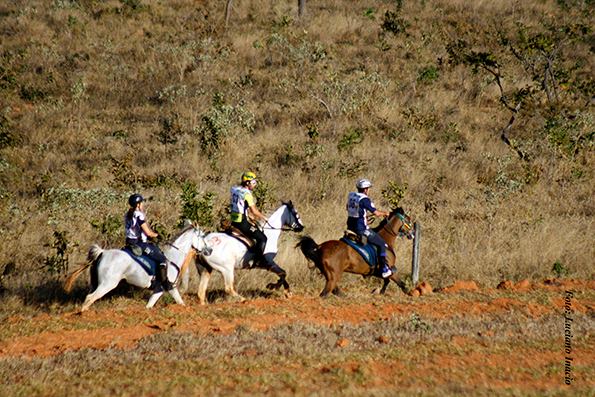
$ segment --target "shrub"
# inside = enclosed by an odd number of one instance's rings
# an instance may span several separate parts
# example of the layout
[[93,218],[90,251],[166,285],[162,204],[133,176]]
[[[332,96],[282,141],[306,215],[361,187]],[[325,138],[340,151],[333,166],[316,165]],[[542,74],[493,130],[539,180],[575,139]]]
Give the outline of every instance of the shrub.
[[364,134],[362,130],[358,128],[353,128],[345,133],[341,138],[337,146],[340,151],[351,150],[353,146],[362,142],[364,138]]
[[425,84],[429,84],[433,82],[438,79],[439,75],[437,67],[433,65],[432,65],[425,67],[420,70],[417,79],[417,81]]
[[68,268],[69,257],[68,254],[71,249],[69,240],[67,238],[66,232],[62,231],[54,231],[53,235],[54,241],[49,246],[56,251],[44,259],[44,268],[51,274],[63,274]]
[[180,114],[174,113],[168,117],[163,117],[161,120],[161,130],[157,133],[157,137],[159,141],[163,144],[174,144],[178,142],[179,138],[183,133],[179,115]]
[[560,261],[556,261],[553,265],[551,270],[555,275],[555,276],[559,278],[567,275],[568,274],[568,270]]
[[544,127],[545,133],[550,144],[557,149],[563,154],[567,156],[573,157],[586,147],[592,147],[595,136],[595,126],[592,115],[587,113],[575,112],[574,114],[568,115],[554,115],[547,120]]
[[212,107],[201,119],[202,124],[196,131],[199,137],[200,146],[202,151],[206,153],[211,158],[217,156],[226,136],[234,135],[235,129],[243,130],[250,133],[254,130],[255,122],[255,118],[253,114],[245,109],[242,102],[238,106],[225,105],[223,94],[217,93],[213,96]]
[[19,141],[18,137],[15,133],[11,121],[4,115],[0,113],[0,149],[7,147],[18,145]]
[[399,14],[400,13],[388,10],[385,13],[383,21],[381,25],[382,30],[396,35],[401,33],[405,33],[408,24],[403,18],[399,17]]
[[122,225],[122,218],[112,215],[108,215],[101,220],[95,219],[90,221],[91,226],[95,229],[102,235],[104,239],[104,243],[108,245],[114,244],[121,239]]
[[391,181],[388,182],[388,187],[381,191],[382,196],[388,203],[391,208],[397,208],[404,197],[408,187],[406,184],[400,185],[397,182]]
[[259,182],[253,192],[254,195],[258,203],[258,207],[264,212],[275,200],[273,193],[273,190],[270,184],[263,180],[259,178]]
[[189,220],[204,227],[210,227],[214,226],[213,205],[216,195],[211,192],[207,192],[202,195],[199,193],[195,184],[191,182],[187,182],[182,185],[181,201],[182,199],[182,207],[179,222],[179,226],[182,226],[186,220]]

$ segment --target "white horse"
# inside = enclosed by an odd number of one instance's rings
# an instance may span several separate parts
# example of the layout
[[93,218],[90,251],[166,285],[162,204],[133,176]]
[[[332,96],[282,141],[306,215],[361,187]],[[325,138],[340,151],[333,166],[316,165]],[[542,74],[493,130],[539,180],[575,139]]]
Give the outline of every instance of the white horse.
[[[234,287],[234,269],[257,267],[258,265],[251,266],[250,262],[253,258],[254,254],[248,250],[247,246],[236,238],[224,233],[215,232],[207,235],[204,239],[212,249],[211,255],[199,254],[196,260],[196,265],[200,278],[198,290],[198,297],[202,305],[206,304],[206,291],[213,269],[219,271],[224,279],[226,293],[243,301],[243,297],[237,293]],[[303,230],[304,226],[297,211],[291,201],[282,204],[269,218],[263,228],[267,241],[264,251],[264,256],[267,262],[274,265],[270,270],[279,276],[279,282],[266,286],[270,289],[277,289],[283,285],[287,291],[290,287],[285,279],[286,275],[285,271],[276,265],[274,261],[277,251],[278,239],[282,231],[290,231],[299,232]]]
[[[81,308],[81,312],[85,311],[96,301],[112,290],[124,279],[130,284],[143,288],[150,288],[153,277],[146,272],[141,265],[132,258],[129,253],[119,249],[109,249],[105,250],[95,244],[90,247],[88,254],[88,262],[71,274],[65,282],[65,290],[69,293],[75,280],[84,270],[92,265],[91,274],[92,292],[88,294]],[[194,257],[196,252],[208,254],[210,249],[205,240],[205,233],[192,225],[183,230],[180,234],[172,243],[168,243],[163,252],[169,261],[167,268],[167,276],[169,280],[174,280],[174,288],[168,291],[178,304],[184,305],[176,284],[180,275],[186,271],[189,263]],[[153,292],[147,303],[146,308],[152,308],[163,294],[163,289],[159,288]]]

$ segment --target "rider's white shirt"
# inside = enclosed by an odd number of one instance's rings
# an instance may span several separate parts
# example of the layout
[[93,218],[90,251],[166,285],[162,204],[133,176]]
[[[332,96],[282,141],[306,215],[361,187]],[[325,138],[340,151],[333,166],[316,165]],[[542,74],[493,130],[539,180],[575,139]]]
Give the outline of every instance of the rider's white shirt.
[[136,239],[146,243],[147,237],[143,230],[142,230],[141,226],[146,220],[145,214],[141,211],[135,209],[131,220],[128,219],[128,212],[124,216],[124,220],[126,239]]

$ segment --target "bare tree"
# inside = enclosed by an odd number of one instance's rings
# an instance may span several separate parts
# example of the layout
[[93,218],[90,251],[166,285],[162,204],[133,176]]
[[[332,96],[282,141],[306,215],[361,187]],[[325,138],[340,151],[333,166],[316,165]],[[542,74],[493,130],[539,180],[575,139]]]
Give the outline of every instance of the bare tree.
[[231,14],[233,0],[227,0],[225,10],[225,28],[227,28]]
[[298,0],[298,17],[301,18],[303,17],[305,12],[306,0]]

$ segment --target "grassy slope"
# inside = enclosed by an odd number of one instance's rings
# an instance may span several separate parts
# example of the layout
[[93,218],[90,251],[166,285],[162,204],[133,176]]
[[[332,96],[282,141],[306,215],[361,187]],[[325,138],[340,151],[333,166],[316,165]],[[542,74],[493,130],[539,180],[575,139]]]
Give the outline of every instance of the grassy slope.
[[[16,2],[0,6],[2,138],[12,144],[0,148],[0,268],[12,262],[18,271],[6,277],[3,284],[26,291],[49,276],[38,268],[52,255],[53,231],[66,231],[71,265],[82,261],[91,242],[120,245],[118,223],[128,194],[137,190],[151,197],[149,216],[171,232],[181,215],[181,185],[193,181],[201,193],[216,193],[215,215],[226,206],[228,190],[244,169],[255,169],[266,186],[267,211],[280,199],[292,199],[308,225],[307,232],[319,240],[338,237],[344,225],[344,199],[356,179],[366,175],[376,184],[371,193],[381,209],[390,204],[381,193],[391,182],[408,187],[400,204],[423,225],[422,277],[439,286],[464,277],[491,285],[502,279],[542,278],[550,274],[553,263],[559,260],[574,277],[592,277],[593,239],[593,115],[588,96],[572,88],[587,80],[594,60],[586,39],[566,43],[559,55],[557,68],[572,71],[569,87],[557,86],[560,102],[552,108],[541,91],[520,112],[509,136],[531,159],[525,162],[498,138],[511,115],[499,101],[499,90],[487,72],[473,73],[469,66],[448,64],[447,44],[463,39],[475,50],[492,52],[501,65],[504,87],[509,95],[532,79],[511,52],[497,42],[497,28],[514,39],[519,22],[530,32],[543,31],[547,23],[587,22],[593,7],[576,1],[568,11],[552,0],[535,3],[441,1],[405,2],[399,11],[392,1],[311,3],[306,20],[296,21],[296,4],[260,0],[236,2],[229,30],[222,30],[223,6],[217,1],[90,1]],[[588,143],[575,155],[564,155],[558,147],[549,144],[543,128],[552,111],[575,115]],[[302,257],[285,242],[278,259],[303,289],[311,282]],[[395,11],[406,31],[395,35],[381,28],[387,10]],[[408,268],[410,245],[399,242],[400,268]],[[220,145],[209,158],[200,140]],[[103,233],[90,222],[110,224],[112,235]],[[261,282],[257,276],[241,281],[246,286]],[[361,138],[361,142],[349,144],[348,138]]]

